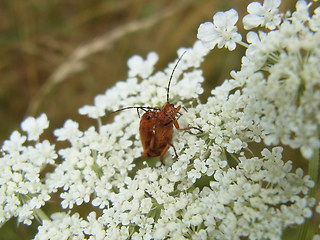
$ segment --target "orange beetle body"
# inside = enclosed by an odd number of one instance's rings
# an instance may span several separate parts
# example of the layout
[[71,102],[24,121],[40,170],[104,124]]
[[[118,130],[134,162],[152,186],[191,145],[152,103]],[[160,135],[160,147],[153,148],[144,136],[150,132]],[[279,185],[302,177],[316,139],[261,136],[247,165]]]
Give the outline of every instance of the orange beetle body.
[[178,156],[174,147],[172,143],[173,133],[173,125],[178,130],[188,130],[194,128],[200,131],[202,131],[201,129],[194,127],[180,128],[176,117],[181,107],[180,105],[175,109],[174,105],[167,102],[160,110],[148,111],[143,115],[140,121],[140,126],[139,131],[142,144],[144,151],[141,157],[153,157],[160,156],[161,163],[163,163],[163,158],[165,154],[168,150],[171,145],[174,149],[175,155]]
[[152,111],[149,110],[145,112],[141,118],[140,123],[139,132],[141,141],[144,151],[142,155],[142,157],[155,156],[157,155],[150,155],[149,152],[151,148],[153,148],[155,141],[155,124],[157,112],[156,110]]

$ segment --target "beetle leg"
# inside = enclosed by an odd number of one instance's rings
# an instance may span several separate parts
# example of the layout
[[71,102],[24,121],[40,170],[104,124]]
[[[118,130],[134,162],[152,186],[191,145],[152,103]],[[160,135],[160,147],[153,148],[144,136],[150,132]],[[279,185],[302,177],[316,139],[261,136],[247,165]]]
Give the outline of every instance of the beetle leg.
[[140,157],[144,158],[148,157],[149,151],[149,150],[153,148],[155,143],[155,136],[152,136],[149,146],[147,146],[142,154],[142,156]]
[[178,158],[178,155],[175,148],[173,144],[168,144],[173,147],[176,158]]
[[165,154],[168,150],[169,146],[170,148],[170,143],[169,145],[168,143],[162,151],[160,155],[160,160],[162,164],[164,164],[163,159],[163,158]]
[[173,147],[176,158],[178,158],[178,155],[175,148],[173,144],[170,143],[169,145],[168,143],[162,151],[160,155],[160,160],[162,164],[164,164],[163,159],[163,158],[165,154],[168,150],[171,145]]
[[203,129],[202,131],[200,128],[192,126],[184,128],[180,128],[179,124],[177,120],[176,120],[174,121],[173,122],[173,123],[176,129],[182,131],[193,129],[196,129],[202,133],[203,133]]
[[138,107],[136,110],[137,110],[138,117],[140,118],[140,115]]

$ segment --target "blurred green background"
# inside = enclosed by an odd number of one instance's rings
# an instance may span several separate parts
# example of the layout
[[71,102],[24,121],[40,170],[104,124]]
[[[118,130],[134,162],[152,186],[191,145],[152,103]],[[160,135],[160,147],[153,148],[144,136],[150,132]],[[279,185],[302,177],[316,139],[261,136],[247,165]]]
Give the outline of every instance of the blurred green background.
[[[149,51],[156,51],[159,55],[159,61],[156,66],[158,70],[164,68],[168,62],[176,58],[176,52],[179,47],[191,47],[196,39],[197,29],[200,23],[207,21],[212,21],[213,14],[218,11],[225,11],[233,7],[238,11],[240,19],[246,14],[246,6],[251,1],[243,0],[173,0],[82,0],[0,0],[0,142],[8,138],[13,130],[20,130],[20,122],[27,116],[33,116],[38,117],[40,113],[45,112],[50,122],[50,127],[45,136],[53,140],[52,130],[61,127],[66,119],[70,118],[80,123],[80,128],[85,129],[96,122],[78,114],[78,108],[86,104],[92,104],[95,95],[103,93],[117,81],[127,79],[127,59],[136,53],[145,57]],[[206,91],[203,97],[203,102],[212,88],[228,78],[231,70],[240,68],[240,59],[246,49],[239,47],[233,52],[229,52],[223,49],[215,49],[210,53],[202,67],[206,79],[204,86]],[[23,225],[17,226],[16,219],[11,219],[0,231],[0,239],[31,239],[34,235],[37,226],[27,227]],[[288,1],[289,5],[294,6],[295,1]],[[241,20],[237,25],[242,28]]]

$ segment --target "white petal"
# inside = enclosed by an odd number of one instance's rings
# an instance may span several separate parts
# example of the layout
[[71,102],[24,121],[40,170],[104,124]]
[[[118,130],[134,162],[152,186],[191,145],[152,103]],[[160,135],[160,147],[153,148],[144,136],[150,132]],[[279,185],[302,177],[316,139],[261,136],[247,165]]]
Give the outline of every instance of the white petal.
[[36,120],[40,128],[41,127],[43,129],[44,129],[48,128],[49,124],[49,122],[47,118],[46,114],[42,113]]
[[281,0],[265,0],[263,4],[263,6],[267,9],[273,9],[278,8],[281,3]]
[[249,33],[248,31],[247,38],[247,42],[250,43],[256,43],[260,41],[258,34],[256,32],[250,31]]
[[262,5],[258,2],[253,2],[249,4],[247,8],[247,11],[251,14],[259,15],[263,14]]
[[215,31],[213,23],[209,22],[201,23],[198,29],[197,38],[202,41],[206,42],[211,41],[214,39],[214,35],[213,34]]
[[225,12],[228,24],[228,26],[234,26],[238,20],[238,14],[236,10],[235,9],[231,9]]
[[157,53],[155,52],[150,52],[147,56],[147,60],[149,63],[149,64],[153,65],[157,62],[159,58]]
[[226,16],[225,12],[218,12],[214,15],[213,19],[215,20],[213,22],[215,26],[219,27],[217,28],[222,28],[222,29],[226,28],[228,19],[227,18],[227,14]]
[[305,146],[307,145],[301,147],[301,152],[304,158],[309,159],[313,156],[314,150],[309,146]]
[[213,49],[217,43],[217,41],[212,41],[208,42],[203,42],[203,44],[206,48],[211,49]]
[[263,23],[263,17],[261,17],[256,15],[248,14],[250,15],[246,15],[243,19],[244,28],[248,30],[249,29],[256,27]]

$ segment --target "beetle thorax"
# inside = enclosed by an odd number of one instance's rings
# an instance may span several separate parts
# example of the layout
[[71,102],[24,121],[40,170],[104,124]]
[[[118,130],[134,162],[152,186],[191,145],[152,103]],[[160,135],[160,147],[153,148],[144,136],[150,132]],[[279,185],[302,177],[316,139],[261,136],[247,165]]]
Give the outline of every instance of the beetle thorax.
[[163,106],[159,113],[158,119],[161,123],[162,124],[168,124],[174,120],[177,114],[177,110],[174,106],[173,104],[167,103],[167,104]]

